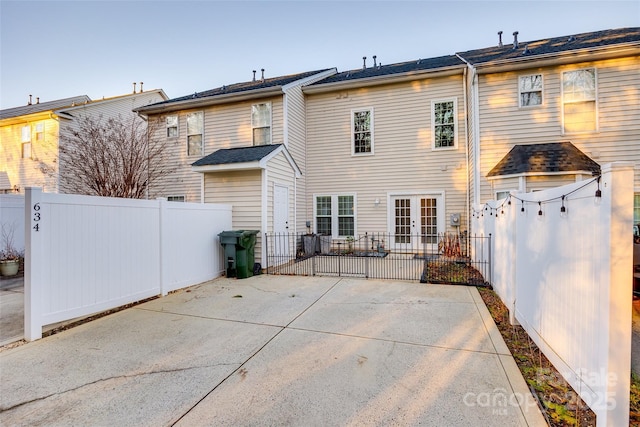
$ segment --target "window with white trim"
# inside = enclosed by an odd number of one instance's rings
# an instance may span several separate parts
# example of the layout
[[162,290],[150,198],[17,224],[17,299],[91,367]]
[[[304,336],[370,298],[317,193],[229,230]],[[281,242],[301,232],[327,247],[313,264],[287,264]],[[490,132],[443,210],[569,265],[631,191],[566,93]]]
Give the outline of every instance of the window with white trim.
[[261,145],[267,145],[271,144],[271,129],[272,115],[271,102],[266,102],[268,103],[253,104],[251,114],[252,134],[253,144],[254,146]]
[[31,152],[31,125],[25,125],[21,128],[22,154],[22,159],[29,159],[32,157]]
[[596,70],[593,68],[562,72],[562,79],[563,121],[563,131],[566,133],[595,131],[597,127],[596,83]]
[[635,192],[634,197],[633,214],[634,212],[633,218],[634,224],[639,224],[640,222],[640,193],[636,193]]
[[336,238],[344,238],[350,236],[355,236],[356,231],[355,226],[355,195],[319,195],[315,197],[314,209],[315,221],[315,230],[318,235],[330,235]]
[[176,115],[171,115],[166,117],[166,134],[167,138],[177,138],[179,134],[178,131],[178,116]]
[[449,148],[453,149],[457,148],[457,99],[432,101],[432,127],[433,149],[445,149]]
[[44,141],[44,128],[45,130],[44,122],[41,122],[36,124],[35,129],[35,138],[36,142],[40,142]]
[[542,105],[543,97],[543,79],[542,74],[537,74],[533,75],[519,76],[519,93],[520,107],[525,107]]
[[188,155],[203,155],[204,146],[203,141],[203,129],[204,125],[203,120],[203,112],[196,112],[187,114],[187,147]]
[[180,195],[180,196],[175,195],[173,196],[167,196],[167,201],[176,202],[185,202],[185,197],[184,195]]
[[360,110],[352,110],[351,115],[352,137],[352,155],[373,154],[373,145],[374,141],[373,134],[373,109],[364,109]]

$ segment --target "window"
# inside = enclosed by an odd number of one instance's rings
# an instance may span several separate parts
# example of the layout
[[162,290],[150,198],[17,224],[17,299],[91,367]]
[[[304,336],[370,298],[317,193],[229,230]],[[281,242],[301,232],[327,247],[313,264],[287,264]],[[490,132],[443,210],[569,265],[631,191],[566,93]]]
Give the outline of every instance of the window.
[[535,75],[519,76],[519,91],[520,107],[534,106],[541,105],[543,95],[542,76],[540,73]]
[[315,197],[315,205],[316,233],[322,235],[330,235],[336,237],[355,236],[355,197],[352,195],[323,195]]
[[596,74],[595,69],[584,69],[572,71],[562,73],[563,122],[564,132],[578,132],[593,131],[597,129],[596,116]]
[[36,125],[36,141],[44,141],[44,123],[39,123],[37,124]]
[[433,147],[436,149],[451,148],[457,148],[456,128],[457,128],[456,106],[457,102],[454,98],[453,100],[436,101],[432,102],[432,119]]
[[31,159],[31,125],[24,125],[21,130],[22,152],[22,159]]
[[633,218],[634,224],[636,224],[640,223],[640,193],[635,193],[634,196],[634,206],[633,211],[634,213]]
[[507,191],[497,191],[496,194],[496,200],[500,200],[505,199],[509,197],[511,192],[510,190],[505,190]]
[[251,116],[253,145],[267,145],[271,144],[271,103],[252,104],[252,111]]
[[356,110],[352,111],[352,154],[373,154],[373,109],[367,109],[365,110]]
[[188,155],[203,155],[203,112],[195,112],[187,115],[187,143]]
[[185,202],[185,196],[181,195],[182,196],[167,196],[167,201],[176,202]]
[[177,138],[178,136],[178,116],[174,115],[170,116],[166,116],[166,134],[167,138]]

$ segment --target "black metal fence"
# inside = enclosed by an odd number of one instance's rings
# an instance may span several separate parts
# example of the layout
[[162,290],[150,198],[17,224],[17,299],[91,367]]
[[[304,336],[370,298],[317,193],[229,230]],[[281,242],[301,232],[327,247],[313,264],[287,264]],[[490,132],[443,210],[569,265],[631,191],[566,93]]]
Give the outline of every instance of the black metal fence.
[[426,283],[442,283],[465,284],[481,286],[491,284],[491,236],[470,236],[466,234],[442,233],[436,236],[424,235],[396,235],[388,233],[368,233],[339,240],[326,236],[310,234],[266,233],[264,242],[266,249],[266,259],[263,266],[267,274],[284,274],[288,275],[356,277],[381,279],[416,280]]

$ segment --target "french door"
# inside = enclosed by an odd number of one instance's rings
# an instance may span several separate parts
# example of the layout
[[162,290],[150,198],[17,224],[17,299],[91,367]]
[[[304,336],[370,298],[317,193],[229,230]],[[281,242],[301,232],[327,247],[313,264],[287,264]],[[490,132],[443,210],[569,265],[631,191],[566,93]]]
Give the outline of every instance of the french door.
[[406,251],[437,251],[438,233],[442,225],[441,212],[444,208],[441,204],[441,195],[398,195],[391,197],[390,203],[391,211],[391,224],[392,244],[395,250]]

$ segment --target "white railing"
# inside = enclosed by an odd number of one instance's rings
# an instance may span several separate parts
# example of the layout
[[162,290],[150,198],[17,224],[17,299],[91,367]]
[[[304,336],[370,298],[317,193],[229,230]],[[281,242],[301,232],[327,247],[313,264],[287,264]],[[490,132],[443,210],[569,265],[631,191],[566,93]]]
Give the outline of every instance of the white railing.
[[28,188],[26,192],[25,321],[25,339],[30,340],[42,338],[42,326],[110,309],[218,277],[224,270],[218,233],[231,227],[231,205],[179,203],[162,200],[138,200],[44,193],[38,188]]
[[493,252],[493,287],[509,309],[512,322],[519,322],[547,357],[596,414],[598,426],[619,426],[628,424],[629,409],[632,308],[632,271],[633,165],[625,163],[603,165],[601,177],[535,193],[512,193],[510,198],[499,201],[492,201],[477,209],[472,220],[473,231],[479,234],[492,232]]
[[24,225],[25,218],[24,211],[24,195],[6,194],[0,194],[0,231],[4,227],[5,231],[13,230],[13,242],[14,248],[20,251],[24,250],[25,246]]

